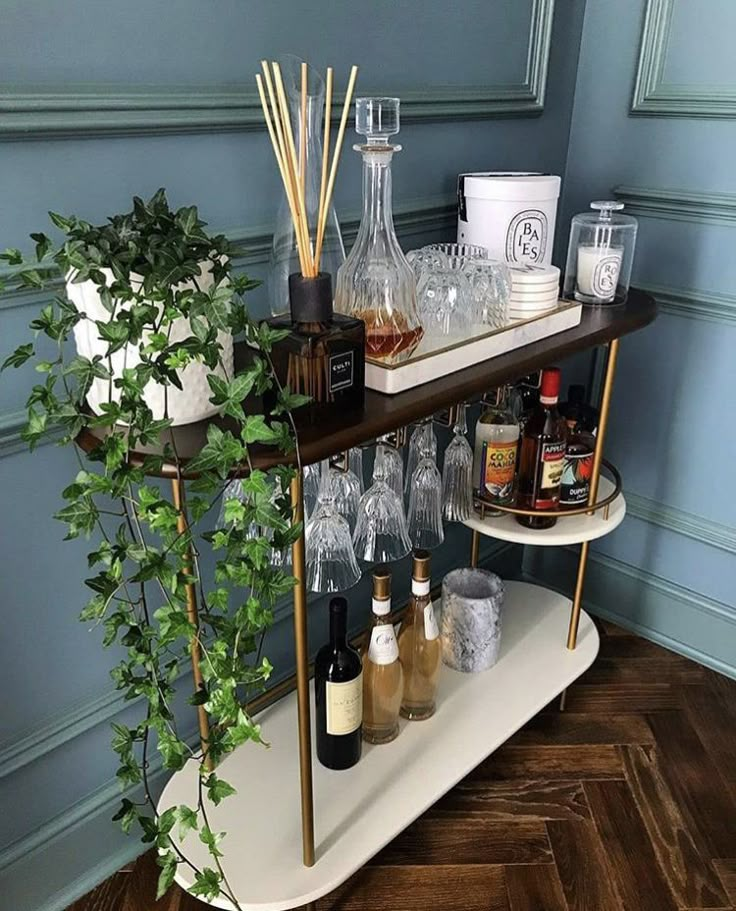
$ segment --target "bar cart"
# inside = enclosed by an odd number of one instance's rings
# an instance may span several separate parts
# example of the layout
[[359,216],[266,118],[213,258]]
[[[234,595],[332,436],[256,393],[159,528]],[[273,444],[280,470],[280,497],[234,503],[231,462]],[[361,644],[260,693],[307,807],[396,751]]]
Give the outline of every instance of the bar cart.
[[[523,543],[556,545],[582,543],[573,601],[543,587],[520,582],[508,582],[501,656],[494,668],[480,674],[462,674],[443,667],[440,699],[435,717],[423,723],[405,725],[398,739],[388,747],[365,746],[362,761],[348,772],[333,772],[313,762],[306,593],[303,536],[293,546],[296,677],[270,690],[252,704],[271,749],[246,744],[223,761],[222,772],[238,794],[208,811],[213,830],[229,832],[222,863],[237,900],[246,911],[280,911],[310,904],[337,887],[583,673],[596,658],[599,643],[596,628],[581,606],[589,541],[617,527],[626,513],[618,472],[608,465],[609,479],[601,476],[606,429],[620,338],[653,322],[657,303],[647,294],[631,289],[625,305],[586,309],[578,326],[394,396],[367,391],[365,409],[360,420],[326,423],[300,432],[301,464],[314,463],[386,434],[579,351],[598,345],[607,345],[608,356],[600,408],[600,421],[589,503],[558,521],[554,529],[526,531],[510,516],[495,518],[473,517],[466,523],[473,529],[471,563],[476,564],[481,533]],[[197,766],[191,762],[169,780],[160,801],[160,809],[186,802],[197,786]],[[178,456],[192,458],[206,441],[207,422],[177,428]],[[184,479],[172,465],[164,464],[161,475],[171,480],[177,504],[184,506]],[[182,847],[196,865],[207,864],[207,849],[193,836]],[[302,516],[302,478],[298,474],[290,487],[295,516]],[[185,889],[193,884],[192,870],[182,863],[176,880]],[[198,710],[200,735],[207,738],[209,721],[201,705]],[[77,441],[89,451],[98,441],[87,429]],[[277,457],[263,452],[257,467],[273,466]],[[193,587],[189,596],[189,614],[196,619],[196,598]],[[233,907],[221,896],[210,903],[217,907]],[[199,654],[192,648],[196,679]]]

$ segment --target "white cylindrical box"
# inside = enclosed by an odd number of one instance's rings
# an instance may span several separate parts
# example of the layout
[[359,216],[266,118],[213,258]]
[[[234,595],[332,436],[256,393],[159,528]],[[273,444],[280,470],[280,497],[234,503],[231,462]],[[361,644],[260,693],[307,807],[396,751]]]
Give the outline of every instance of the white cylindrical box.
[[476,244],[487,248],[489,257],[510,263],[526,263],[549,265],[552,253],[558,199],[560,191],[560,177],[534,172],[474,172],[460,175],[458,179],[458,243]]

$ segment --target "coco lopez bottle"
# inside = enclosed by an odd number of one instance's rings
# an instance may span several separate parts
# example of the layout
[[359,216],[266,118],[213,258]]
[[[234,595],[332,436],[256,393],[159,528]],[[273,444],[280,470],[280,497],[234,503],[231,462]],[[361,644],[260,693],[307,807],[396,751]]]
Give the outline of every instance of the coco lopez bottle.
[[347,602],[343,597],[332,598],[329,605],[330,625],[330,642],[318,651],[315,664],[316,734],[318,760],[327,768],[338,770],[350,768],[357,763],[361,755],[362,690],[362,666],[359,654],[347,641]]
[[425,550],[416,550],[413,557],[412,580],[412,593],[407,613],[402,623],[399,639],[399,654],[404,673],[404,692],[401,707],[401,715],[411,720],[425,720],[435,713],[437,684],[441,663],[441,649],[438,626],[430,596],[430,553]]
[[[517,505],[522,508],[536,510],[555,509],[559,506],[560,488],[567,437],[567,425],[557,409],[560,384],[560,372],[558,368],[548,368],[543,371],[540,389],[539,404],[525,424],[521,442],[519,466]],[[555,517],[517,515],[517,521],[526,527],[534,529],[550,528],[557,522]]]
[[372,623],[368,645],[363,658],[363,724],[362,731],[364,740],[375,744],[391,742],[399,734],[399,715],[403,692],[403,672],[399,657],[399,649],[393,625],[389,619],[391,604],[391,575],[386,567],[378,567],[373,574]]
[[[331,276],[325,272],[310,278],[296,273],[289,276],[290,318],[282,316],[267,320],[268,326],[275,330],[285,330],[288,334],[273,345],[272,359],[279,383],[293,392],[309,396],[312,402],[295,410],[294,415],[297,424],[313,423],[330,416],[343,415],[349,411],[361,411],[364,401],[365,361],[365,327],[362,321],[354,317],[334,313]],[[268,409],[276,404],[276,392],[272,389],[263,401]]]

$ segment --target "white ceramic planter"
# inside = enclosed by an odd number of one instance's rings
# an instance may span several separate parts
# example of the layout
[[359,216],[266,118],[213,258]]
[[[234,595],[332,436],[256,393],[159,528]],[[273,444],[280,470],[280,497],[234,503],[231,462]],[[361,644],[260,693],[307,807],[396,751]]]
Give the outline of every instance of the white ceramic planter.
[[[211,369],[200,363],[191,363],[178,372],[183,390],[171,385],[167,387],[168,415],[176,426],[206,419],[218,413],[218,408],[209,401],[211,391],[206,378]],[[68,297],[80,312],[85,312],[88,318],[79,322],[73,329],[78,352],[81,356],[91,359],[97,355],[105,356],[108,344],[99,337],[94,320],[107,321],[111,316],[101,303],[96,285],[92,280],[75,284],[68,276],[66,286]],[[125,368],[135,367],[141,361],[137,345],[131,344],[111,355],[113,378],[120,376]],[[165,395],[163,387],[151,381],[145,388],[144,397],[156,420],[164,418]],[[232,378],[234,369],[232,336],[220,330],[217,338],[222,346],[222,360],[225,369],[219,366],[214,372],[225,378]],[[100,413],[100,405],[110,400],[109,382],[105,380],[95,379],[87,395],[88,404],[95,413]],[[180,341],[190,336],[191,332],[187,319],[181,318],[172,325],[170,341]],[[200,265],[199,289],[206,292],[212,285],[213,279],[207,262]],[[182,290],[195,288],[193,282],[185,282],[176,287]],[[103,270],[111,285],[114,277],[109,270]],[[119,390],[113,387],[112,400],[119,400]]]

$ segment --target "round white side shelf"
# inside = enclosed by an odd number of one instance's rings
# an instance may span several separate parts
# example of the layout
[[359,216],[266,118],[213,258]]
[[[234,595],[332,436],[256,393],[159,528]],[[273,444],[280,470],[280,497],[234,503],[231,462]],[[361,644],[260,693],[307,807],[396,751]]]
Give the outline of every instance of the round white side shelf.
[[[235,896],[246,911],[283,911],[314,901],[336,888],[590,667],[599,650],[599,635],[589,616],[581,614],[577,649],[565,648],[571,605],[570,600],[546,588],[521,582],[507,582],[500,658],[494,667],[482,673],[465,674],[443,667],[440,675],[436,715],[424,722],[402,722],[401,735],[392,743],[378,746],[364,744],[362,760],[350,770],[336,772],[323,768],[313,755],[316,863],[311,869],[302,865],[296,697],[293,692],[258,715],[269,749],[247,742],[224,760],[217,774],[236,788],[238,793],[207,809],[212,831],[228,833],[221,844],[223,868]],[[169,780],[158,805],[160,812],[175,804],[196,805],[198,766],[191,762]],[[181,848],[198,868],[212,865],[205,846],[190,832]],[[193,885],[192,869],[181,863],[175,879],[184,889]],[[233,907],[220,897],[211,903],[220,909]]]
[[[559,517],[555,526],[549,529],[527,529],[520,525],[513,514],[507,513],[501,516],[482,519],[475,513],[463,524],[483,534],[501,540],[517,543],[545,546],[561,546],[575,544],[593,540],[604,536],[619,526],[625,517],[626,505],[624,496],[621,492],[608,507],[608,518],[604,518],[606,509],[597,510],[592,516],[587,514]],[[613,493],[614,485],[608,478],[601,476],[599,488],[599,499],[603,499]]]

